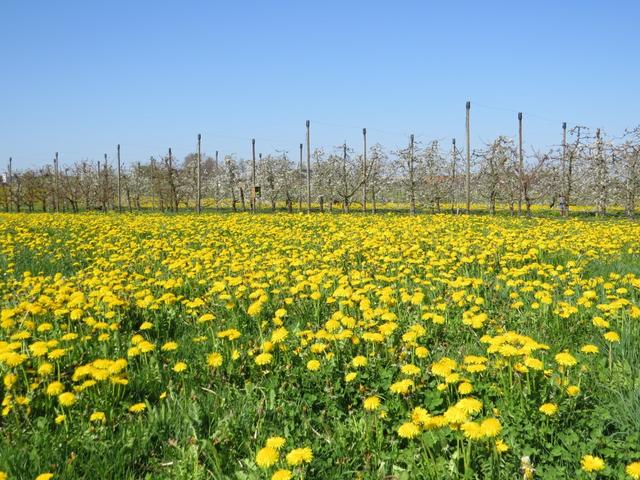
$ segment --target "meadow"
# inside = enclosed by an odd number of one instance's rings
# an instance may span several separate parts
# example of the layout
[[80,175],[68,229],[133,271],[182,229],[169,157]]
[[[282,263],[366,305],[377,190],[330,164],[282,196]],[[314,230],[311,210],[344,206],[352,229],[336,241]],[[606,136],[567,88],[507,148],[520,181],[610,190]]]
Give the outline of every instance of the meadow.
[[569,219],[439,215],[285,214],[80,214],[0,214],[0,479],[337,479],[640,479],[640,224],[626,219]]

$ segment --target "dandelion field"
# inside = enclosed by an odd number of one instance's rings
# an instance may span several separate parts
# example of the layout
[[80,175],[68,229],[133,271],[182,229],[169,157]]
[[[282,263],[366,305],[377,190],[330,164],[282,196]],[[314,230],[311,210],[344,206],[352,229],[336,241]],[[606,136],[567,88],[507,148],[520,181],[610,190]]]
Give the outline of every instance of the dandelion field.
[[77,214],[0,214],[0,399],[0,479],[50,479],[389,479],[640,478],[640,224],[626,220],[565,220],[477,216],[181,214]]

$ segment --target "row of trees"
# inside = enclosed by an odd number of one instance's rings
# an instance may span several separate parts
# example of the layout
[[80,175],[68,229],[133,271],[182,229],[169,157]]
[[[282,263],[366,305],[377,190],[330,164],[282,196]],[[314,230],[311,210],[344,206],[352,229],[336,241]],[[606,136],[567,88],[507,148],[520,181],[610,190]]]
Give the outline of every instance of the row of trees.
[[338,209],[347,212],[357,203],[358,209],[373,212],[390,203],[407,205],[412,214],[420,210],[435,212],[444,210],[465,211],[471,203],[485,203],[489,212],[494,213],[498,205],[507,205],[513,213],[530,213],[534,204],[546,204],[567,215],[572,205],[592,205],[595,213],[603,215],[611,205],[622,206],[628,215],[633,215],[640,188],[640,127],[628,131],[620,138],[609,138],[601,130],[591,131],[581,125],[568,129],[563,125],[561,143],[556,148],[524,151],[521,140],[502,136],[472,152],[460,149],[454,140],[450,146],[435,140],[423,145],[410,136],[406,148],[388,152],[380,143],[368,147],[366,132],[363,128],[363,145],[358,147],[343,144],[334,148],[317,148],[305,155],[302,143],[294,159],[286,151],[254,156],[248,160],[229,155],[202,155],[199,150],[179,161],[171,153],[122,167],[118,160],[96,162],[82,161],[59,167],[57,157],[52,164],[38,169],[14,170],[11,162],[1,184],[0,199],[6,211],[138,210],[151,208],[169,211],[204,208],[242,210],[265,209],[307,210],[309,200],[324,211]]

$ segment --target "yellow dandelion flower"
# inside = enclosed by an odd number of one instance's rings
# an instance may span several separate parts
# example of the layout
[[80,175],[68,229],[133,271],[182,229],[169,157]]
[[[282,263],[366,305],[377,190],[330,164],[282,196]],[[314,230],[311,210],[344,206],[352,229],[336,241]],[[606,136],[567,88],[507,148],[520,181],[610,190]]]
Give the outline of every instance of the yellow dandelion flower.
[[497,436],[501,432],[502,428],[501,422],[495,418],[487,418],[481,422],[480,427],[483,435],[490,438]]
[[609,322],[605,320],[601,317],[595,316],[592,320],[593,325],[600,328],[608,328],[610,324],[609,323]]
[[640,480],[640,461],[636,461],[626,466],[625,470],[626,474],[634,480]]
[[188,366],[187,365],[185,362],[179,361],[181,362],[177,362],[173,367],[172,370],[177,373],[180,373],[186,370]]
[[469,415],[473,415],[479,413],[482,409],[483,405],[481,401],[475,398],[471,397],[467,397],[460,400],[456,403],[456,407],[462,409],[465,413]]
[[557,405],[552,403],[545,403],[539,407],[539,411],[544,414],[548,416],[552,416],[555,415],[558,409]]
[[413,381],[409,379],[406,379],[396,382],[390,386],[390,390],[394,393],[401,394],[407,394],[414,385]]
[[280,436],[276,436],[274,437],[269,437],[266,442],[266,447],[272,448],[276,450],[280,450],[284,445],[286,441],[286,439]]
[[206,313],[202,315],[197,319],[197,323],[204,323],[209,322],[215,319],[215,317],[213,314],[209,313]]
[[47,355],[49,359],[55,360],[59,359],[65,355],[67,350],[63,348],[58,348],[51,351]]
[[76,397],[73,393],[69,392],[63,392],[65,393],[61,393],[58,397],[58,401],[61,406],[66,407],[70,407],[75,404],[76,401]]
[[345,374],[345,380],[347,383],[351,382],[356,379],[357,375],[357,373],[355,372],[347,372],[349,373]]
[[313,453],[311,448],[305,447],[291,450],[286,456],[286,460],[289,465],[295,466],[299,465],[303,463],[310,463],[313,458]]
[[166,343],[162,345],[161,350],[164,351],[173,351],[177,349],[178,347],[178,343],[171,341],[170,342],[166,342]]
[[272,475],[271,480],[291,480],[292,478],[292,474],[290,470],[283,469],[279,469]]
[[257,365],[262,366],[270,364],[272,360],[272,354],[268,353],[262,353],[258,355],[257,355],[254,360]]
[[419,426],[411,422],[406,422],[399,427],[397,431],[398,435],[403,438],[411,439],[419,435],[420,431]]
[[473,387],[471,383],[467,382],[463,382],[458,385],[458,391],[461,395],[465,395],[469,394],[473,392]]
[[468,420],[468,414],[461,408],[457,406],[452,406],[447,409],[443,415],[443,416],[447,423],[452,424],[462,424]]
[[272,332],[271,341],[272,343],[276,344],[280,343],[285,340],[288,336],[288,332],[286,328],[282,327],[277,329]]
[[43,377],[48,376],[52,374],[54,370],[54,366],[50,363],[45,362],[40,365],[37,370],[38,375],[43,376]]
[[596,345],[588,344],[581,347],[581,352],[589,354],[595,354],[599,352],[599,348]]
[[361,355],[360,355],[353,358],[351,364],[352,362],[353,367],[357,368],[366,366],[368,362],[367,358]]
[[584,455],[581,460],[581,468],[586,472],[594,472],[603,470],[605,467],[605,463],[603,459],[599,457],[590,455]]
[[429,352],[429,351],[426,347],[420,346],[415,349],[415,353],[418,358],[425,358],[428,356]]
[[500,453],[504,453],[508,451],[509,447],[502,439],[498,439],[495,443],[495,447],[497,452]]
[[54,474],[50,473],[41,473],[43,474],[39,474],[35,479],[36,480],[49,480],[53,478],[54,476]]
[[544,368],[544,363],[540,360],[533,357],[526,357],[524,360],[524,364],[525,366],[534,370],[543,370]]
[[606,333],[602,336],[606,339],[605,340],[611,343],[615,343],[620,342],[620,336],[617,332],[613,331],[610,331]]
[[411,421],[419,425],[425,425],[429,422],[430,416],[425,408],[419,406],[414,408],[411,412]]
[[142,403],[137,403],[130,406],[128,410],[129,412],[134,413],[138,413],[142,412],[147,408],[146,404],[141,402]]
[[380,406],[381,402],[380,398],[377,396],[369,396],[364,400],[363,405],[365,410],[372,411],[376,410],[379,406]]
[[580,392],[580,387],[575,385],[571,385],[567,387],[566,391],[569,396],[577,396]]
[[468,438],[471,440],[477,440],[483,438],[484,436],[480,426],[477,422],[472,421],[468,421],[461,424],[460,428],[466,438]]
[[256,463],[259,467],[263,468],[267,468],[273,465],[278,461],[279,457],[277,450],[271,447],[263,447],[256,455]]
[[98,412],[93,412],[90,416],[89,420],[90,422],[103,423],[106,421],[106,417],[104,412],[96,411]]
[[418,367],[412,364],[406,364],[401,367],[401,372],[406,375],[413,376],[419,375],[421,373],[421,369]]
[[221,354],[216,352],[209,354],[207,360],[207,364],[212,367],[216,368],[221,366],[223,362],[223,358]]
[[573,366],[577,364],[577,360],[570,353],[566,352],[562,352],[557,354],[556,354],[554,358],[557,363],[562,366],[569,367]]
[[309,371],[316,371],[320,369],[320,363],[319,361],[314,359],[307,362],[306,367]]

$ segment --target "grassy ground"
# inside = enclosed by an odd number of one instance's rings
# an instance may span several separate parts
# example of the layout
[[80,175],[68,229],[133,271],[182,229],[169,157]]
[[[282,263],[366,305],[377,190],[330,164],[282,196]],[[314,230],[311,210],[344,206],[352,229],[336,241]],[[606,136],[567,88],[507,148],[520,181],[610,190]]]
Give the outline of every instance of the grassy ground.
[[204,215],[0,214],[0,361],[2,412],[0,419],[0,470],[10,478],[29,479],[50,472],[57,479],[100,478],[363,479],[521,478],[529,471],[537,478],[631,478],[640,455],[640,226],[632,221],[429,215],[415,217],[388,213],[378,216],[208,214]]

